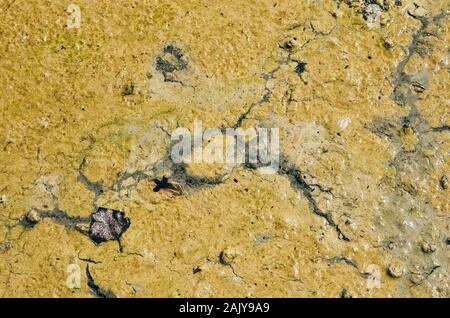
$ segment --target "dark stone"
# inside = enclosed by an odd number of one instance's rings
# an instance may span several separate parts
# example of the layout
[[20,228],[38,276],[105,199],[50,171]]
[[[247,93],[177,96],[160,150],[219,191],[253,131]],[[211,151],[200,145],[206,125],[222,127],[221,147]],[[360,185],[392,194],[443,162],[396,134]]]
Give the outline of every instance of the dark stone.
[[306,67],[307,63],[299,61],[298,63],[297,61],[297,66],[295,68],[295,72],[299,75],[301,75],[306,69]]
[[156,70],[165,73],[170,73],[175,71],[176,70],[176,66],[161,57],[157,57],[156,62]]
[[353,298],[353,297],[350,292],[346,289],[344,289],[346,288],[342,289],[341,294],[341,298]]
[[167,53],[172,54],[177,60],[181,60],[184,56],[184,55],[183,51],[179,48],[176,47],[172,45],[168,45],[164,48],[164,52]]
[[156,64],[155,66],[156,70],[162,73],[164,77],[164,81],[169,82],[179,82],[174,75],[174,72],[183,70],[187,68],[188,64],[183,52],[181,49],[173,45],[167,45],[163,50],[164,55],[156,57]]
[[91,216],[91,220],[89,232],[89,236],[91,240],[98,244],[104,242],[111,240],[119,240],[121,236],[129,227],[131,223],[129,218],[125,218],[125,213],[120,211],[101,207]]

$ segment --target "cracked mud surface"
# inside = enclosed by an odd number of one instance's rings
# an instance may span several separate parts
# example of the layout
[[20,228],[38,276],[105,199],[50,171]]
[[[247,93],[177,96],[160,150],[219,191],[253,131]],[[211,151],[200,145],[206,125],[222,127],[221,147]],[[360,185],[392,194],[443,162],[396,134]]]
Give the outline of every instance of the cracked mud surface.
[[[81,8],[81,29],[67,29],[66,1],[41,1],[1,0],[0,5],[0,100],[1,110],[0,159],[0,297],[449,297],[449,247],[450,243],[449,200],[449,47],[450,7],[447,1],[344,0],[278,1],[118,1],[75,1]],[[176,164],[170,159],[171,132],[178,127],[193,128],[194,120],[202,120],[204,128],[273,127],[280,128],[280,167],[276,174],[262,174],[258,165]],[[79,266],[80,284],[76,289],[67,286],[69,264]]]

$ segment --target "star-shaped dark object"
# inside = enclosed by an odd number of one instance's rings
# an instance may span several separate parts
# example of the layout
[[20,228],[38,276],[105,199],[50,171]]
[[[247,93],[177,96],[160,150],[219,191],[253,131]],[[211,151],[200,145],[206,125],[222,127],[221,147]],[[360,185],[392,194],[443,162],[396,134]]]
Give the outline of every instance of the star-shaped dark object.
[[160,192],[161,189],[165,191],[161,191],[162,192],[170,196],[179,196],[183,194],[182,188],[179,184],[171,182],[169,182],[167,177],[163,176],[161,180],[155,179],[150,183],[153,187],[153,191],[156,192]]
[[298,63],[297,61],[297,64],[295,68],[295,72],[300,76],[306,69],[306,67],[307,63],[299,61]]
[[156,185],[155,186],[153,189],[154,192],[157,192],[162,189],[179,190],[181,190],[175,184],[168,182],[168,178],[164,176],[163,176],[161,180],[155,179],[154,181]]
[[111,240],[115,240],[118,241],[120,249],[122,249],[120,242],[120,238],[123,233],[127,230],[131,223],[129,218],[126,218],[124,212],[116,210],[100,207],[91,217],[89,232],[89,236],[91,240],[98,244],[104,242]]
[[168,181],[168,178],[164,176],[163,176],[161,180],[155,179],[154,181],[156,185],[155,186],[153,189],[154,192],[157,192],[162,189],[166,189],[171,187],[171,185]]

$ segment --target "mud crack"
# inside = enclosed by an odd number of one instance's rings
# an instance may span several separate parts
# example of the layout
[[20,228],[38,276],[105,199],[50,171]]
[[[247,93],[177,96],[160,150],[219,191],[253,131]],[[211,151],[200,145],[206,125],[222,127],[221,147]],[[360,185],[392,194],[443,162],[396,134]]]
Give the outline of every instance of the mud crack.
[[99,298],[117,298],[115,294],[112,292],[108,290],[102,289],[99,285],[95,283],[94,279],[91,274],[89,268],[89,263],[86,267],[86,270],[87,284],[89,288],[94,295]]

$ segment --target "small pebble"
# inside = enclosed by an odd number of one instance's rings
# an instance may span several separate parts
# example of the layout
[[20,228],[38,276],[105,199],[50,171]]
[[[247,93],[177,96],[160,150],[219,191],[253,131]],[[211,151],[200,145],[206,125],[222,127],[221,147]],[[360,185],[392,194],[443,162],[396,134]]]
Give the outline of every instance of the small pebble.
[[236,250],[231,248],[225,248],[220,254],[220,262],[225,265],[230,265],[238,255]]
[[0,198],[0,204],[6,204],[6,199],[7,201],[6,196],[7,195],[2,195]]
[[380,21],[381,7],[377,4],[374,3],[367,5],[363,12],[363,16],[366,21],[368,26],[371,27],[379,27],[380,23]]
[[411,85],[412,90],[417,93],[423,93],[425,89],[424,85],[418,82],[413,82]]
[[394,45],[393,41],[389,38],[386,38],[386,36],[383,40],[383,46],[387,49],[391,49],[395,46]]
[[421,250],[425,253],[430,254],[436,251],[437,247],[433,244],[431,244],[425,241],[421,242]]
[[346,288],[342,289],[341,296],[341,298],[353,298],[353,297],[350,292],[346,289],[344,289]]
[[413,284],[418,285],[422,283],[424,279],[424,277],[422,275],[418,274],[413,274],[410,276],[410,280]]
[[389,275],[394,278],[400,278],[404,273],[404,268],[403,266],[399,264],[393,263],[394,264],[390,264],[388,270]]
[[279,47],[287,51],[288,51],[292,52],[297,50],[299,48],[299,44],[296,37],[286,37],[286,38],[282,40],[279,44]]
[[448,189],[448,179],[446,175],[443,175],[440,179],[439,181],[441,188],[445,190]]
[[0,246],[0,254],[4,253],[11,249],[12,245],[12,243],[8,241],[1,243]]
[[28,221],[32,223],[36,223],[40,221],[41,219],[40,215],[39,214],[36,210],[29,210],[25,216],[25,217]]

